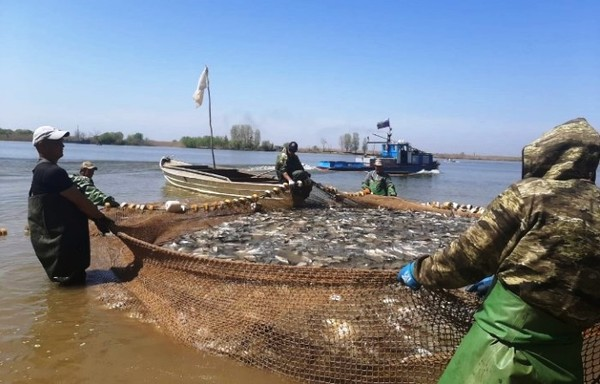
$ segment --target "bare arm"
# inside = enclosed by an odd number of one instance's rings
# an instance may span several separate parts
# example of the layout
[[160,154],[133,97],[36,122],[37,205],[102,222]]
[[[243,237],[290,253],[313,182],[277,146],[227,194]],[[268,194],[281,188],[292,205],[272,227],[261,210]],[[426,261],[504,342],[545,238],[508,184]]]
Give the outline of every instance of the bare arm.
[[103,218],[104,216],[93,203],[88,200],[77,188],[75,185],[59,193],[67,199],[77,206],[77,208],[85,214],[88,218],[93,220]]

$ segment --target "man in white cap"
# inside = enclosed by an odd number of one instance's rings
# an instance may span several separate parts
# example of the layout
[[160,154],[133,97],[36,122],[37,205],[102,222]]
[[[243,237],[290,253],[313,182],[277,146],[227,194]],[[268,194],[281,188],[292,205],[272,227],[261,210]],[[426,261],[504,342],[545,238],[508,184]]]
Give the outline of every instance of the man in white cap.
[[367,174],[362,184],[363,191],[377,195],[390,196],[397,196],[396,190],[394,185],[389,175],[384,172],[384,168],[381,159],[377,158],[374,163],[375,169],[367,173]]
[[95,172],[98,168],[90,161],[84,161],[80,168],[79,174],[70,175],[71,180],[75,183],[78,189],[93,203],[98,206],[104,206],[108,204],[112,207],[117,207],[119,205],[112,196],[107,195],[95,186],[93,179],[92,179]]
[[63,138],[69,136],[69,132],[59,130],[50,126],[41,126],[34,131],[32,142],[39,155],[39,161],[34,169],[28,204],[28,222],[32,245],[37,256],[51,281],[57,282],[63,285],[75,285],[84,284],[86,279],[86,269],[90,264],[90,245],[88,219],[93,220],[100,231],[106,234],[114,223],[83,195],[71,181],[66,171],[57,165],[57,161],[63,156]]

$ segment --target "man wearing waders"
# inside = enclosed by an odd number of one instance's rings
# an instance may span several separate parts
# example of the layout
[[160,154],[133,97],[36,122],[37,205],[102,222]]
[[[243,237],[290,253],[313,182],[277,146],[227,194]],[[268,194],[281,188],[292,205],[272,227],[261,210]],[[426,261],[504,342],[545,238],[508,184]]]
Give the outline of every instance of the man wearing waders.
[[554,128],[523,149],[522,180],[514,184],[493,200],[479,220],[446,248],[430,256],[425,256],[403,267],[398,274],[398,280],[414,290],[422,285],[428,288],[459,288],[493,275],[490,288],[475,316],[474,324],[464,338],[438,383],[583,383],[582,348],[582,331],[600,321],[600,271],[600,191],[594,183],[600,155],[600,135],[583,119],[576,119]]
[[28,221],[31,242],[36,255],[44,268],[50,280],[64,286],[86,284],[86,270],[90,264],[90,245],[88,219],[93,220],[101,233],[108,233],[114,222],[107,217],[80,192],[69,178],[68,173],[56,163],[63,155],[63,138],[69,136],[69,132],[59,130],[50,126],[41,126],[34,131],[32,143],[38,152],[39,160],[34,169],[28,204]]

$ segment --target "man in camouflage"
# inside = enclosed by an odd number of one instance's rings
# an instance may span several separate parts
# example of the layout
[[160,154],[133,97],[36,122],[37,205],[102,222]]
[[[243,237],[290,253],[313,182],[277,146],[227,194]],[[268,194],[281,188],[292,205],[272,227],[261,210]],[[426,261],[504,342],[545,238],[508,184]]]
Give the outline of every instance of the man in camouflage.
[[361,185],[364,191],[375,195],[390,196],[398,196],[390,176],[385,171],[381,159],[376,159],[374,165],[375,169],[367,173],[367,174]]
[[280,182],[288,184],[292,193],[293,205],[296,206],[301,206],[306,198],[309,196],[312,190],[312,182],[310,173],[306,172],[299,158],[296,153],[298,150],[298,144],[294,141],[284,146],[284,147],[277,157],[275,167],[277,176]]
[[70,178],[77,187],[91,202],[98,206],[103,206],[108,204],[112,207],[117,207],[119,205],[112,196],[107,195],[97,188],[94,183],[93,178],[94,173],[98,168],[90,161],[84,161],[81,166],[79,174],[70,175]]
[[294,172],[303,171],[304,173],[304,168],[299,158],[296,153],[298,149],[298,144],[294,141],[292,141],[282,149],[276,160],[276,170],[277,176],[280,182],[286,182],[291,186],[295,185]]
[[600,271],[600,191],[594,183],[600,155],[600,134],[581,117],[556,127],[523,149],[523,179],[512,185],[492,202],[478,221],[445,249],[404,266],[398,275],[399,281],[414,289],[424,286],[430,288],[457,288],[472,284],[489,275],[495,276],[490,289],[475,317],[475,322],[463,340],[441,378],[440,383],[583,383],[582,350],[582,331],[600,321]]

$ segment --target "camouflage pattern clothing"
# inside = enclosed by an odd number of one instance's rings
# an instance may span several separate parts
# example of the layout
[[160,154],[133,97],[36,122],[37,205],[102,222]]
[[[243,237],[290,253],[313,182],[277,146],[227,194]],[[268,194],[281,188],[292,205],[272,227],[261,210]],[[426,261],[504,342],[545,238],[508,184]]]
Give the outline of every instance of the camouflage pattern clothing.
[[376,170],[368,172],[362,184],[362,189],[369,188],[372,194],[384,196],[397,196],[397,191],[396,193],[395,187],[390,177],[387,173],[378,174]]
[[432,288],[458,288],[474,283],[487,276],[495,274],[504,287],[533,307],[541,310],[570,325],[586,328],[600,321],[600,291],[598,282],[600,278],[600,189],[594,184],[600,153],[600,134],[583,119],[575,119],[555,128],[523,149],[523,179],[512,185],[492,202],[479,220],[447,248],[427,257],[422,258],[415,264],[414,276],[424,286]]
[[73,182],[82,193],[94,204],[98,206],[104,206],[107,202],[113,207],[119,206],[119,203],[116,202],[113,197],[105,194],[96,187],[92,179],[86,176],[73,174],[69,176]]
[[298,156],[295,154],[288,151],[287,147],[286,145],[277,157],[275,168],[277,176],[280,182],[284,182],[288,181],[283,177],[283,173],[287,173],[292,178],[293,173],[297,171],[304,171],[304,168]]

